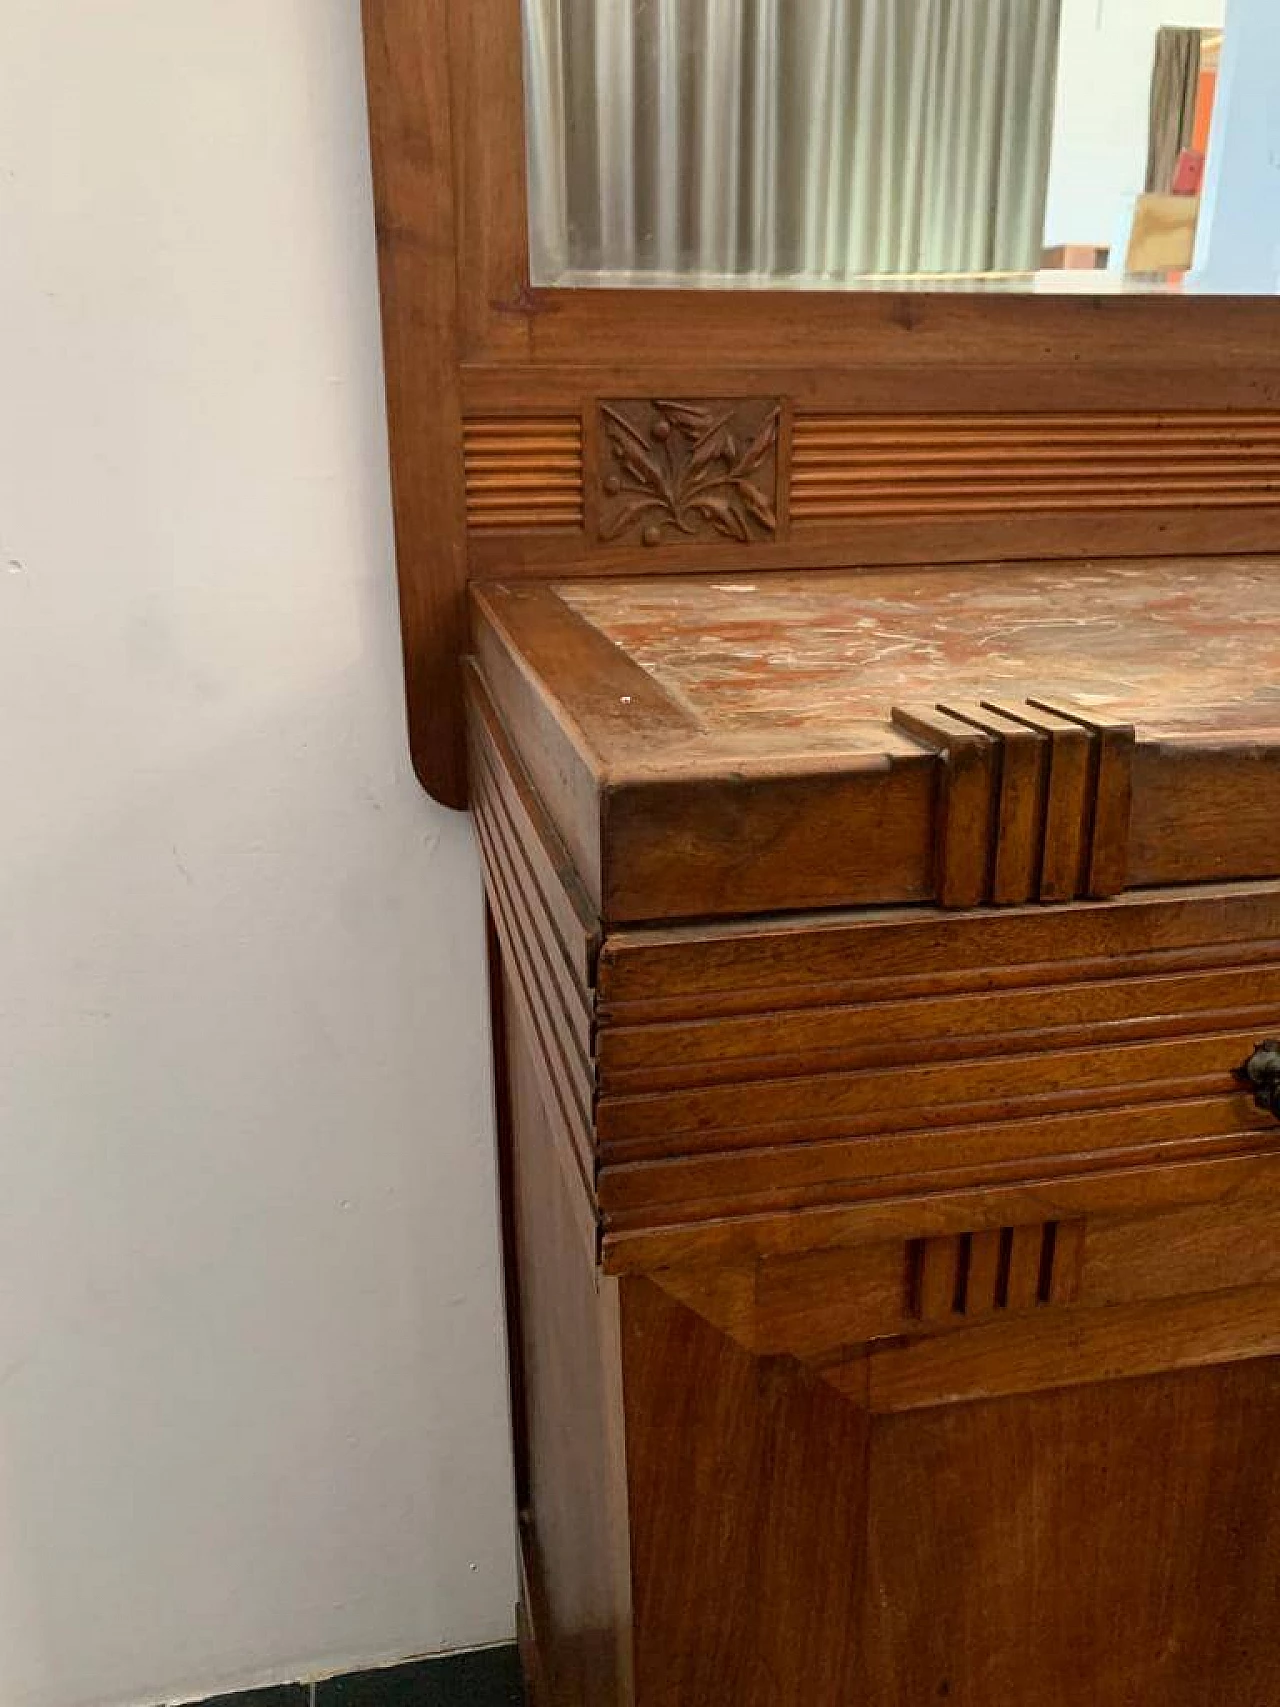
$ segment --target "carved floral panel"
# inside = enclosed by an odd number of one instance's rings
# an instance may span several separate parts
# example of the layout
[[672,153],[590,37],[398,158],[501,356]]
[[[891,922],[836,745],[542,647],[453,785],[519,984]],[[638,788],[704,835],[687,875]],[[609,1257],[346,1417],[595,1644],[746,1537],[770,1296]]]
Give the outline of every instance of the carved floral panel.
[[656,400],[607,400],[600,404],[600,486],[597,529],[602,542],[643,543],[650,546],[701,538],[719,538],[745,543],[773,539],[778,531],[778,451],[781,411],[778,399]]

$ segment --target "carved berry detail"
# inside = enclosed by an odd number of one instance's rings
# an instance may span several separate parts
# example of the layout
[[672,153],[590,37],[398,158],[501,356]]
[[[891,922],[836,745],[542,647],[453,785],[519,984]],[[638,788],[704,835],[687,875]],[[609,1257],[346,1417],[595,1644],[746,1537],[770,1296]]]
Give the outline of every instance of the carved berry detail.
[[777,535],[778,446],[781,405],[774,399],[611,401],[600,405],[602,457],[599,535],[602,542],[637,539],[648,547],[693,538],[720,537],[747,544]]

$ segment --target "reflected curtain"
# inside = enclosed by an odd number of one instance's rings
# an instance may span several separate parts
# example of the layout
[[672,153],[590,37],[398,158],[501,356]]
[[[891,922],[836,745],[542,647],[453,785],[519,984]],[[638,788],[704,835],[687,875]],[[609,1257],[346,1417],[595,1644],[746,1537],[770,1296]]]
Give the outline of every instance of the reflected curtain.
[[1180,154],[1192,144],[1202,55],[1202,33],[1196,28],[1162,27],[1157,33],[1150,106],[1150,123],[1146,191],[1169,193]]
[[1039,265],[1051,140],[1060,0],[524,0],[533,248],[536,277],[553,278],[572,270],[827,276],[855,274],[1024,271]]

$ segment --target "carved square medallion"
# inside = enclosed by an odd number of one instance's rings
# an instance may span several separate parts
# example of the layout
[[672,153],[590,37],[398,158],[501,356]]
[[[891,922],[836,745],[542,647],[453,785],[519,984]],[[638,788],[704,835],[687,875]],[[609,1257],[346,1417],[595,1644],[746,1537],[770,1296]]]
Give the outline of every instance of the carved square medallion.
[[778,399],[622,400],[600,402],[600,456],[599,539],[604,542],[630,542],[651,545],[717,537],[747,543],[775,538],[778,525],[778,447],[781,413]]

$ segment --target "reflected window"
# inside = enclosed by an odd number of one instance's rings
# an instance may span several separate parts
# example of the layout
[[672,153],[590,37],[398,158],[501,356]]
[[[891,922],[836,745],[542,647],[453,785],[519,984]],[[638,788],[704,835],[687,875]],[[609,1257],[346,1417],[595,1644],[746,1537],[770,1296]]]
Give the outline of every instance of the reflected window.
[[1181,0],[524,0],[533,272],[542,284],[793,284],[805,286],[1045,289],[1169,288],[1191,267],[1214,122],[1226,0],[1198,0],[1196,23],[1170,24],[1164,14]]

